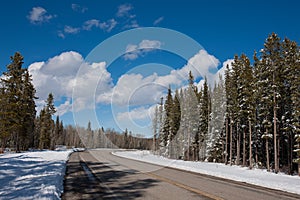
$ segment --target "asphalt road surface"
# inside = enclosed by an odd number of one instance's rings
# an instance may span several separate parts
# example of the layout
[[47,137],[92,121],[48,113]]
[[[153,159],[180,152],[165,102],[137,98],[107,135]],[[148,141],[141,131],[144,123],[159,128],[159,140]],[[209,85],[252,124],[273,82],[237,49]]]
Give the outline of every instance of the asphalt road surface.
[[177,200],[210,199],[250,200],[293,199],[300,199],[299,195],[292,194],[284,192],[251,185],[205,175],[169,168],[118,157],[111,154],[112,150],[98,149],[81,152],[76,152],[72,154],[68,162],[64,186],[63,200],[92,199],[114,199],[129,200],[134,199]]

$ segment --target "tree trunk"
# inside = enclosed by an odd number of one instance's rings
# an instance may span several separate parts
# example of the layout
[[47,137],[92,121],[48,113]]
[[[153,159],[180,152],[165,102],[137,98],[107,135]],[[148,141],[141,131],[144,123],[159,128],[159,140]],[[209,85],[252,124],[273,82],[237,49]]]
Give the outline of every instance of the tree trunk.
[[230,118],[230,156],[229,161],[231,166],[232,164],[232,143],[233,145],[232,138],[232,128],[233,130],[232,125],[232,121]]
[[[275,96],[276,94],[274,89],[273,94],[273,117],[274,133],[274,155],[275,169],[275,173],[278,173],[279,170],[278,163],[277,140],[277,124],[276,107],[276,96]],[[275,74],[273,72],[273,83],[275,78],[275,76],[274,78]]]
[[266,140],[266,151],[267,161],[266,165],[267,163],[267,171],[270,171],[269,158],[269,152],[268,141],[268,137]]
[[244,127],[243,132],[243,166],[246,166],[246,132]]
[[240,165],[241,149],[241,136],[238,130],[238,127],[236,127],[236,133],[237,137],[236,146],[236,159],[235,163],[236,165]]
[[224,161],[227,166],[228,162],[228,159],[227,161],[228,157],[228,120],[226,117],[226,123],[225,127],[226,125],[225,129],[226,127],[225,138],[225,157]]
[[249,168],[252,169],[252,131],[251,126],[251,122],[249,119]]
[[237,133],[237,154],[236,161],[236,165],[239,165],[240,163],[240,137],[241,139],[240,133],[238,127],[238,122],[237,125],[236,129]]

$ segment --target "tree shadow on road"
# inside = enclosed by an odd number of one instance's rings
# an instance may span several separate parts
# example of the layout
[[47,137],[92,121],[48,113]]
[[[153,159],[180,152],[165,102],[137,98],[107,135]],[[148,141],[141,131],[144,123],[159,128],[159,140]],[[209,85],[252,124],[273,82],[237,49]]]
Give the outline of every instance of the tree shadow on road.
[[[129,200],[143,197],[146,190],[151,187],[154,187],[159,181],[140,174],[140,172],[133,170],[115,170],[119,166],[116,164],[112,165],[108,163],[96,162],[89,161],[83,164],[88,166],[91,171],[87,172],[84,166],[80,162],[76,161],[71,161],[67,163],[67,170],[64,185],[65,190],[62,196],[62,200],[66,200],[73,199],[71,200],[84,199],[124,199]],[[94,174],[89,174],[92,170]],[[94,177],[89,177],[92,175]]]

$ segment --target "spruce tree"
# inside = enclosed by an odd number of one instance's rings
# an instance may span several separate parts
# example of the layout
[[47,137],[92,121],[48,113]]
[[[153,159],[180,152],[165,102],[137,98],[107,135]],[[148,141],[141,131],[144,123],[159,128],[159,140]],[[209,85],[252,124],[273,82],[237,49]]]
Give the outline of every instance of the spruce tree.
[[27,70],[22,68],[23,62],[23,57],[18,51],[11,58],[11,63],[7,67],[7,71],[3,73],[1,80],[1,97],[0,99],[2,108],[0,110],[0,121],[2,148],[6,145],[8,141],[8,137],[11,138],[11,142],[15,147],[16,152],[27,149],[27,148],[32,145],[32,136],[35,112],[35,90],[31,82],[31,78]]
[[273,125],[273,135],[274,147],[273,145],[274,153],[275,173],[279,172],[279,160],[278,153],[279,155],[278,138],[278,126],[277,124],[278,120],[277,115],[279,98],[281,98],[280,91],[282,82],[281,77],[283,73],[282,72],[281,48],[280,39],[275,33],[272,33],[267,39],[264,44],[264,48],[261,53],[262,61],[266,68],[267,72],[269,72],[267,79],[269,82],[267,85],[269,91],[271,92],[266,95],[269,95],[269,99],[271,96],[272,115],[273,121],[272,119]]
[[51,139],[54,133],[54,121],[52,120],[52,116],[55,114],[56,110],[54,104],[54,98],[52,93],[49,93],[48,97],[45,103],[46,103],[45,107],[41,110],[40,115],[40,129],[41,129],[39,141],[39,148],[42,149],[54,149],[55,145],[55,141],[52,141],[51,143]]
[[201,145],[200,154],[200,159],[203,161],[206,157],[207,142],[208,130],[209,118],[210,110],[210,98],[208,86],[207,82],[207,78],[205,77],[202,93],[200,102],[200,114],[199,131],[200,147]]

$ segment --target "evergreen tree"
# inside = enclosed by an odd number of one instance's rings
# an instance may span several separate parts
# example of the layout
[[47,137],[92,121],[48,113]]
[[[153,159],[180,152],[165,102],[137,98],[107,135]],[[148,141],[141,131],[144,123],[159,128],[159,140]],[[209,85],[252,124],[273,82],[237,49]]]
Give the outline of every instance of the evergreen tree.
[[54,104],[54,98],[52,93],[49,93],[48,98],[47,98],[45,107],[41,110],[40,115],[40,129],[41,129],[39,141],[39,148],[42,149],[54,149],[55,144],[53,140],[50,139],[52,138],[54,131],[54,121],[52,120],[52,116],[55,114],[56,110]]
[[210,108],[210,98],[208,86],[207,82],[207,78],[205,77],[204,83],[203,85],[203,89],[201,93],[200,106],[200,119],[199,126],[198,131],[199,129],[200,148],[200,158],[202,161],[206,158],[207,152],[206,153],[207,146],[208,126],[209,122]]
[[36,91],[33,86],[31,77],[29,74],[28,70],[25,70],[24,76],[23,79],[23,87],[21,100],[22,102],[21,107],[22,107],[20,111],[23,118],[22,121],[22,126],[23,124],[20,140],[21,138],[22,144],[22,149],[27,149],[34,146],[34,131],[36,112],[35,107],[36,107],[35,103],[35,99],[38,99],[35,95]]
[[14,145],[17,152],[27,149],[32,143],[32,135],[34,122],[35,110],[35,90],[31,82],[31,78],[27,70],[22,68],[23,62],[23,57],[20,53],[16,52],[11,58],[11,63],[7,67],[7,71],[3,73],[3,78],[1,78],[1,97],[0,99],[2,108],[0,110],[0,122],[2,147],[5,147],[10,137],[11,143]]
[[223,148],[227,145],[223,143],[226,141],[226,136],[224,132],[225,112],[226,111],[225,92],[224,81],[221,75],[220,74],[218,83],[215,83],[215,84],[211,97],[212,104],[211,111],[211,119],[209,123],[209,133],[210,137],[208,139],[211,143],[211,144],[210,148],[208,145],[209,156],[207,160],[210,161],[221,162],[225,160],[225,153],[228,151]]
[[269,93],[267,94],[271,100],[273,124],[273,135],[274,147],[273,145],[274,153],[275,173],[279,172],[279,160],[278,153],[279,155],[278,136],[278,128],[277,124],[278,120],[277,116],[278,104],[280,96],[280,90],[282,86],[282,74],[283,74],[282,70],[281,49],[280,38],[273,32],[267,39],[264,45],[264,48],[261,53],[262,62],[265,66],[267,74],[268,75],[266,80],[268,81],[267,85]]
[[164,118],[162,130],[162,141],[164,146],[166,147],[171,138],[171,132],[172,114],[173,100],[171,88],[169,86],[168,93],[164,106]]
[[227,102],[227,106],[226,110],[229,123],[230,136],[229,138],[230,144],[229,161],[231,165],[233,161],[233,151],[234,139],[236,142],[236,154],[237,156],[236,161],[237,165],[239,161],[239,144],[240,144],[238,128],[239,127],[238,118],[239,109],[238,104],[238,79],[240,75],[240,61],[237,55],[236,55],[232,64],[232,68],[231,70],[227,69],[226,71],[225,78],[225,86]]
[[[285,140],[289,141],[288,142],[285,155],[287,155],[287,162],[290,174],[292,174],[293,169],[292,164],[293,159],[297,156],[293,154],[298,151],[299,146],[300,122],[299,124],[300,116],[300,69],[300,51],[299,47],[296,42],[292,41],[287,38],[286,37],[282,43],[282,52],[284,64],[284,69],[283,73],[285,78],[284,85],[284,95],[282,95],[283,103],[283,111],[284,115],[280,118],[283,123],[282,130],[284,135],[286,136]],[[294,146],[296,141],[296,151],[292,151]],[[298,163],[299,167],[298,171],[300,175],[300,160]]]

